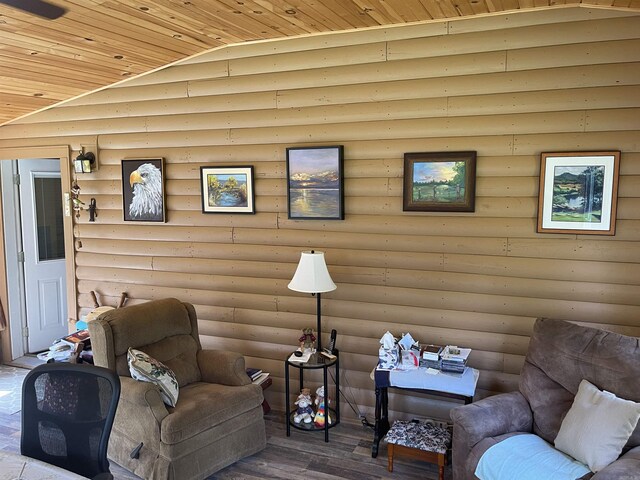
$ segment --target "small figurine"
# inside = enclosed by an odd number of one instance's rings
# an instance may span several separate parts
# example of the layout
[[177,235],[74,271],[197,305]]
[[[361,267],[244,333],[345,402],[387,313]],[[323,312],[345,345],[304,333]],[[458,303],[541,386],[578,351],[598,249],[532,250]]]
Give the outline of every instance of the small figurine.
[[303,388],[295,403],[298,407],[296,413],[294,417],[294,421],[297,425],[302,421],[306,424],[311,423],[314,416],[313,410],[311,406],[312,402],[310,394],[310,389],[306,388]]
[[75,179],[70,190],[71,192],[72,207],[76,214],[76,218],[80,218],[80,213],[83,209],[85,204],[81,201],[79,197],[80,193],[80,188]]
[[316,341],[316,337],[313,333],[313,328],[306,328],[302,330],[303,335],[299,338],[300,346],[301,351],[313,351],[314,342]]
[[328,406],[329,402],[329,399],[325,397],[324,386],[320,386],[316,391],[315,405],[317,406],[314,421],[315,426],[321,428],[325,427],[325,419],[330,426],[332,424],[332,420],[329,414]]

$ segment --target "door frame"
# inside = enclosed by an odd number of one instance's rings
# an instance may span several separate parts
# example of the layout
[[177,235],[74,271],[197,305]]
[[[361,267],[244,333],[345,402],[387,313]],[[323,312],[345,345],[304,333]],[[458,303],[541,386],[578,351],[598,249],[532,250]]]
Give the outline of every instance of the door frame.
[[[65,260],[67,283],[66,291],[67,299],[67,317],[70,325],[77,320],[77,287],[75,277],[75,256],[73,224],[73,217],[69,197],[72,179],[70,157],[70,147],[66,145],[56,146],[26,147],[0,148],[0,161],[17,159],[44,158],[59,159],[64,211],[63,221],[64,227]],[[24,354],[23,342],[11,342],[12,328],[22,329],[21,319],[11,315],[15,310],[14,305],[16,300],[11,301],[9,297],[7,281],[6,243],[5,238],[6,233],[3,226],[0,238],[0,268],[4,274],[0,276],[0,299],[7,323],[7,327],[0,334],[2,357],[2,362],[5,363]],[[0,207],[0,224],[5,225],[2,210]],[[22,308],[19,304],[18,308]]]

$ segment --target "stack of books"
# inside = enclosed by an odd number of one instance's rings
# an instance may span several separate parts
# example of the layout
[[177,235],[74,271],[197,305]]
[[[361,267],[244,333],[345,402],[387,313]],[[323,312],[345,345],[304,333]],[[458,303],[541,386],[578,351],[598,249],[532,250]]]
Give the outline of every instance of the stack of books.
[[420,367],[439,369],[441,369],[441,361],[440,356],[443,350],[443,347],[438,345],[425,345],[421,347]]
[[252,381],[252,382],[258,378],[264,372],[260,369],[256,368],[246,368],[246,372]]
[[454,346],[447,346],[442,353],[441,369],[446,372],[459,373],[463,373],[465,369],[466,365],[471,349],[465,348],[461,348]]
[[260,369],[254,368],[247,368],[246,371],[247,375],[251,378],[252,383],[259,385],[266,381],[269,376],[269,372],[264,372]]

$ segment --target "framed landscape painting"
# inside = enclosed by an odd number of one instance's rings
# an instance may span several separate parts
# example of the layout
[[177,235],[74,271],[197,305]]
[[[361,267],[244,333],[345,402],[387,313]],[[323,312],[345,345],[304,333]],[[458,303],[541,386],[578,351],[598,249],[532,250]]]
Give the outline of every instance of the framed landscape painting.
[[287,148],[287,181],[288,203],[288,219],[344,220],[344,209],[343,146],[329,146],[325,147],[311,147]]
[[601,152],[542,153],[541,164],[537,230],[540,233],[561,233],[615,235],[615,227],[620,156],[620,151],[605,151]]
[[476,158],[476,151],[455,152],[405,153],[404,160],[403,211],[434,212],[438,211],[461,212],[473,212],[475,208]]
[[203,213],[255,213],[254,203],[255,199],[253,176],[253,166],[240,166],[236,167],[201,167],[201,179],[202,209]]
[[124,221],[159,222],[165,222],[164,158],[154,158],[152,159],[125,159],[121,161],[123,198],[123,209]]

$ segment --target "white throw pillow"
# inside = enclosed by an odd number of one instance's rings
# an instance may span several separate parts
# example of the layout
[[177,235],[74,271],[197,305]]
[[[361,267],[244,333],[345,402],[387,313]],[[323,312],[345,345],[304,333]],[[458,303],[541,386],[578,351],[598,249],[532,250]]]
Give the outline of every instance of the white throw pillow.
[[179,393],[179,385],[175,375],[171,369],[152,357],[141,351],[129,347],[127,355],[128,364],[131,375],[135,380],[153,383],[159,387],[161,396],[164,402],[170,406],[175,407]]
[[555,441],[555,447],[586,465],[594,472],[600,471],[619,457],[624,446],[633,432],[640,418],[640,404],[631,401],[618,398],[612,393],[600,390],[589,382],[583,379],[580,384],[572,405],[564,419]]

